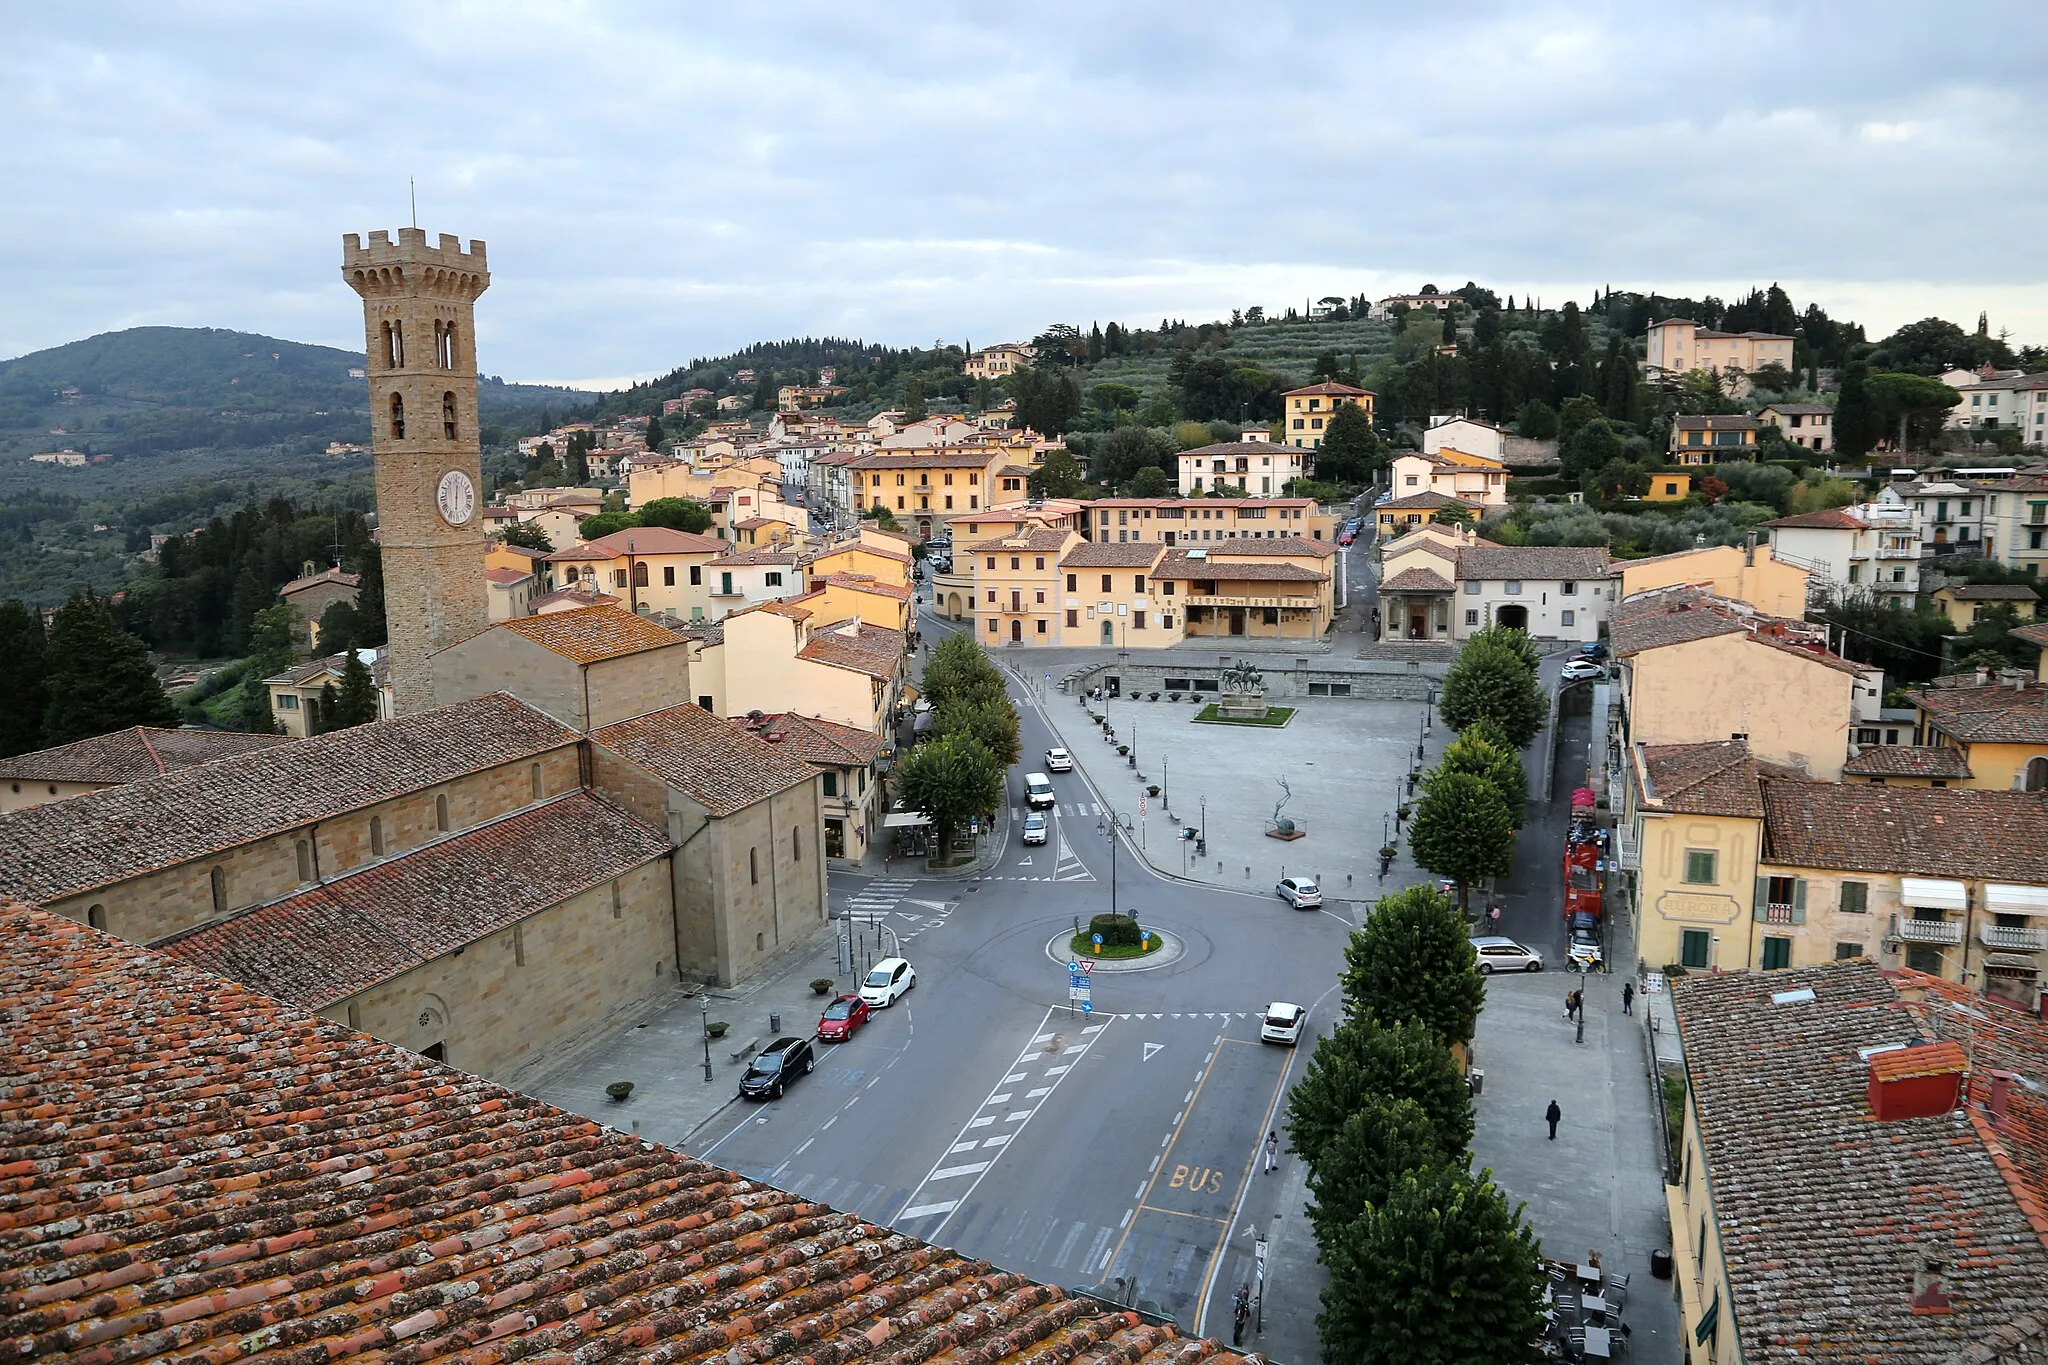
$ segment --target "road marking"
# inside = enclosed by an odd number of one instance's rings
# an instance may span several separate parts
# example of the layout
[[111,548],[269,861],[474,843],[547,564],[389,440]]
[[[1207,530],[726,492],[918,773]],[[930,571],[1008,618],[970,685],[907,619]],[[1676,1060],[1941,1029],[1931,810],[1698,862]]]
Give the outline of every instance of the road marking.
[[1119,1229],[1127,1228],[1134,1214],[1135,1209],[1127,1209],[1119,1225]]
[[954,1154],[973,1149],[980,1144],[975,1139],[956,1143],[949,1150],[949,1154]]
[[1057,1076],[1069,1070],[1071,1068],[1065,1064],[1057,1067],[1048,1068],[1045,1075],[1049,1077],[1053,1076]]
[[1146,1192],[1149,1182],[1141,1182],[1134,1197],[1141,1200]]
[[1143,1054],[1140,1061],[1149,1061],[1153,1055],[1164,1048],[1165,1044],[1152,1043],[1148,1042],[1143,1044]]
[[1039,1035],[1032,1040],[1034,1045],[1042,1044],[1051,1040],[1058,1035],[1051,1033],[1046,1033]]
[[[1162,1149],[1170,1150],[1171,1146],[1180,1134],[1183,1121],[1187,1115],[1193,1111],[1189,1108],[1176,1115],[1172,1128],[1162,1140]],[[1139,1208],[1149,1207],[1147,1199],[1148,1192],[1159,1180],[1160,1163],[1155,1163],[1154,1169],[1147,1181],[1141,1184],[1137,1198]],[[1127,1226],[1110,1255],[1112,1265],[1127,1243],[1130,1230]],[[1199,1093],[1208,1078],[1216,1054],[1213,1050],[1210,1055],[1211,1062],[1204,1067],[1202,1075],[1195,1088],[1195,1093]],[[1283,1079],[1287,1071],[1283,1068]]]
[[1000,1094],[992,1095],[984,1104],[992,1104],[1005,1103],[1013,1098],[1012,1093],[1006,1092]]
[[1149,1168],[1149,1172],[1156,1172],[1162,1157],[1156,1153]]
[[1099,1032],[1105,1026],[1101,1024],[1094,1024],[1096,1025],[1084,1026],[1081,1031],[1083,1035]]
[[1192,1102],[1194,1091],[1191,1089],[1184,1097],[1184,1105]]
[[1012,1134],[1000,1134],[986,1139],[980,1144],[985,1148],[999,1147],[1007,1144]]
[[914,1206],[906,1209],[898,1216],[902,1221],[936,1214],[949,1213],[956,1208],[959,1201],[951,1200],[937,1203]]
[[1021,1072],[1017,1072],[1009,1075],[1004,1078],[1004,1084],[1013,1084],[1027,1078],[1027,1073]]
[[968,1123],[967,1127],[972,1128],[982,1127],[992,1125],[995,1121],[994,1116],[983,1116],[973,1119]]
[[1005,1117],[1004,1122],[1020,1122],[1028,1118],[1036,1109],[1027,1109],[1010,1113]]
[[1186,1111],[1185,1109],[1176,1115],[1174,1121],[1175,1125],[1178,1125],[1182,1120]]
[[1087,1042],[1079,1044],[1071,1045],[1064,1049],[1063,1055],[1074,1055],[1085,1051],[1089,1045]]
[[1034,1088],[1027,1092],[1027,1099],[1038,1099],[1050,1093],[1051,1087],[1042,1087]]
[[993,1163],[986,1161],[944,1168],[934,1171],[927,1180],[940,1180],[978,1173],[987,1169]]
[[821,1126],[821,1131],[830,1127],[837,1122],[838,1115],[835,1114],[824,1122]]

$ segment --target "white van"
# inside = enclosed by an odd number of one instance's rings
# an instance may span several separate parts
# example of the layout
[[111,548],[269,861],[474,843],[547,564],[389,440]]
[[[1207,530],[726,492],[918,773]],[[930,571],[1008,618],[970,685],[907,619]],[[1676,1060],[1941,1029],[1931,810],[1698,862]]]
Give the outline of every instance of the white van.
[[1042,773],[1030,773],[1025,778],[1027,806],[1032,809],[1048,808],[1056,804],[1056,794],[1048,776]]

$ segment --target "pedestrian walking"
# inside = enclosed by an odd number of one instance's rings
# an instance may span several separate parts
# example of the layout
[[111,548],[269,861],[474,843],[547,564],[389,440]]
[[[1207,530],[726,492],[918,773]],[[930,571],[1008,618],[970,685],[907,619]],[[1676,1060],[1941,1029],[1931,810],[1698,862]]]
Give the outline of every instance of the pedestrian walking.
[[1277,1131],[1270,1131],[1264,1145],[1265,1171],[1269,1173],[1277,1169],[1279,1149]]
[[1564,1013],[1563,1017],[1569,1020],[1573,1017],[1576,997],[1574,991],[1568,990],[1564,1000]]
[[1625,982],[1622,994],[1623,1008],[1624,1015],[1631,1015],[1635,989],[1632,982]]
[[1555,1140],[1558,1125],[1562,1116],[1562,1111],[1557,1101],[1553,1099],[1549,1104],[1544,1116],[1549,1128],[1549,1140]]

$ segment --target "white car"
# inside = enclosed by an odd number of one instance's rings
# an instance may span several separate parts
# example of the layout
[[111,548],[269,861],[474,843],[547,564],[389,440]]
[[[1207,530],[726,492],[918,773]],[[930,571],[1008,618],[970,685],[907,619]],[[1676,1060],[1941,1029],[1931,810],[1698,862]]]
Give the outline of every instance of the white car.
[[1478,960],[1478,969],[1482,975],[1511,971],[1532,972],[1542,970],[1544,965],[1540,954],[1512,939],[1500,936],[1472,937],[1471,942]]
[[1048,772],[1059,773],[1072,771],[1073,760],[1069,752],[1063,748],[1056,747],[1047,750],[1045,756]]
[[1050,807],[1056,804],[1056,793],[1048,776],[1042,773],[1030,773],[1025,776],[1026,800],[1027,807],[1034,810]]
[[1022,834],[1022,842],[1026,845],[1042,845],[1048,843],[1048,822],[1044,814],[1034,811],[1024,819]]
[[887,1008],[915,986],[916,979],[914,970],[907,960],[899,957],[882,959],[874,964],[861,986],[859,994],[863,1002],[872,1009]]
[[1599,664],[1591,660],[1583,659],[1573,659],[1564,664],[1561,671],[1561,678],[1566,681],[1591,680],[1603,680],[1606,676],[1606,670]]
[[1323,903],[1318,883],[1312,878],[1302,877],[1287,877],[1276,884],[1276,893],[1296,909],[1319,909]]
[[1285,1002],[1273,1002],[1267,1008],[1261,1026],[1261,1041],[1293,1046],[1299,1042],[1307,1012],[1302,1006]]

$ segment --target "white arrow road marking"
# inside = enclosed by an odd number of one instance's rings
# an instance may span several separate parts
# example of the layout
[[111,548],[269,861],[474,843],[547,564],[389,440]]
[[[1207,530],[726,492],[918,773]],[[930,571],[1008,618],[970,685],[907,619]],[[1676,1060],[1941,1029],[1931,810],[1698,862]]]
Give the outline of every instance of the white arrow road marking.
[[1165,1045],[1148,1042],[1143,1044],[1143,1056],[1141,1060],[1148,1061],[1157,1052],[1163,1049]]

